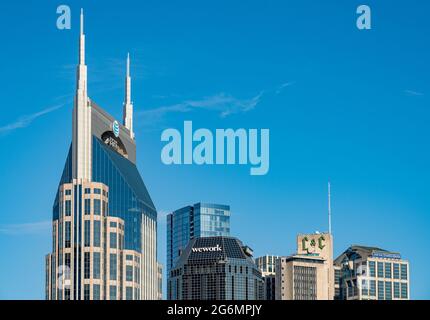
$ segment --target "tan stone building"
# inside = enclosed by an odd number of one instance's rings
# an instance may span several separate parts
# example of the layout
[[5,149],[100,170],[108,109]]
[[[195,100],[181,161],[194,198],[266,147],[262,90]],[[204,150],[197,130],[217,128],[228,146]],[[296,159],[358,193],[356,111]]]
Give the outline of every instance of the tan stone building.
[[303,255],[314,255],[320,257],[324,259],[324,269],[325,275],[322,276],[327,279],[327,283],[323,286],[326,293],[324,293],[324,300],[332,300],[334,297],[334,279],[333,256],[333,236],[328,233],[316,233],[314,234],[306,234],[297,236],[297,253]]
[[334,296],[334,279],[333,256],[333,239],[331,234],[325,233],[316,233],[314,234],[308,234],[298,235],[297,240],[297,254],[287,257],[280,257],[276,262],[275,291],[276,300],[332,300]]

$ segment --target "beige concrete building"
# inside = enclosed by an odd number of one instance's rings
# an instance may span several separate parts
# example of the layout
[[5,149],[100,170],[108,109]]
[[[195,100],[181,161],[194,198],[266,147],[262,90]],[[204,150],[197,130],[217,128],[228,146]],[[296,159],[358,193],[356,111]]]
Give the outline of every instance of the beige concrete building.
[[313,234],[305,234],[297,236],[297,254],[302,255],[312,255],[320,257],[324,259],[324,272],[326,273],[323,277],[327,279],[327,284],[323,287],[326,292],[323,299],[332,300],[334,297],[334,279],[333,256],[333,236],[329,233],[317,233]]
[[327,293],[327,285],[328,279],[326,269],[324,265],[324,259],[318,256],[302,255],[294,255],[287,257],[280,257],[276,263],[275,288],[275,296],[276,300],[329,300]]
[[340,255],[334,262],[336,270],[336,282],[338,289],[336,293],[336,299],[343,300],[410,300],[409,269],[409,262],[403,259],[399,253],[393,252],[378,248],[357,245],[353,245]]
[[334,279],[333,256],[333,239],[331,234],[327,233],[316,233],[314,234],[301,234],[297,236],[297,253],[294,255],[277,259],[276,263],[275,288],[275,296],[276,300],[332,300],[334,296]]

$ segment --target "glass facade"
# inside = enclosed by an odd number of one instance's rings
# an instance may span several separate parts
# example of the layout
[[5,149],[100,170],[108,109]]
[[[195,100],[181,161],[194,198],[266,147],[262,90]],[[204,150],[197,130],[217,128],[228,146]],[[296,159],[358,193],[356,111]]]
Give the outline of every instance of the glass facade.
[[201,238],[194,238],[185,249],[174,269],[171,270],[171,276],[168,281],[168,299],[181,300],[262,300],[264,297],[264,283],[261,274],[251,256],[247,254],[242,243],[238,239],[227,237],[205,237]]
[[[409,275],[408,270],[408,262],[402,259],[399,253],[387,251],[380,248],[355,245],[349,248],[333,262],[342,270],[342,275],[340,283],[340,289],[343,299],[380,300],[408,299],[408,288],[409,284],[408,279]],[[360,295],[354,294],[358,286]],[[369,272],[364,272],[366,264]]]
[[156,211],[153,203],[136,167],[133,163],[105,145],[102,141],[93,136],[93,181],[101,182],[109,186],[109,199],[108,216],[118,217],[124,220],[125,234],[125,239],[124,248],[137,251],[142,253],[141,243],[142,241],[141,236],[142,214],[146,215],[156,220]]
[[[136,144],[132,127],[132,120],[122,125],[87,96],[86,83],[86,72],[82,72],[83,61],[80,59],[77,76],[77,86],[73,110],[72,139],[53,205],[52,253],[46,255],[46,298],[52,300],[111,299],[155,299],[159,296],[157,273],[157,212],[136,166]],[[130,254],[136,257],[133,282],[125,284],[125,254]],[[83,37],[80,36],[80,58],[83,53]],[[68,274],[66,278],[61,277],[60,271]],[[129,106],[124,112],[125,116],[131,111]],[[131,295],[126,287],[131,289]]]
[[230,236],[230,207],[226,205],[197,203],[193,206],[188,206],[175,211],[167,216],[167,276],[179,258],[182,251],[191,239],[201,237],[226,236]]

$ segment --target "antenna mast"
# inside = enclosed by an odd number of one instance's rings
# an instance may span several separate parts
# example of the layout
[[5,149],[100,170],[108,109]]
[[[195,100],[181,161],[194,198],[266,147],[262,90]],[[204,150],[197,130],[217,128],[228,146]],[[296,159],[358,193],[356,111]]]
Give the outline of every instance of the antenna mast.
[[331,185],[329,181],[328,184],[328,216],[329,230],[329,234],[333,233],[332,232],[331,219]]

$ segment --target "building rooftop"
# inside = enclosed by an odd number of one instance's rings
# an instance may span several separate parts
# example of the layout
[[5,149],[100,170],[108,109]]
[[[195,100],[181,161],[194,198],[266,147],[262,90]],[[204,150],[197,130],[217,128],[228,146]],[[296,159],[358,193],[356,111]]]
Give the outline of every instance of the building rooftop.
[[192,239],[182,253],[178,262],[177,266],[184,264],[191,263],[194,261],[211,261],[216,262],[231,259],[237,259],[248,260],[253,262],[250,250],[247,250],[249,247],[243,245],[243,244],[238,238],[219,236],[217,237],[204,237]]
[[395,259],[401,259],[400,253],[396,252],[389,251],[378,247],[358,245],[352,245],[334,260],[334,264],[338,265],[342,263],[343,261],[348,260],[354,260],[362,258],[366,259],[368,257],[386,258]]

